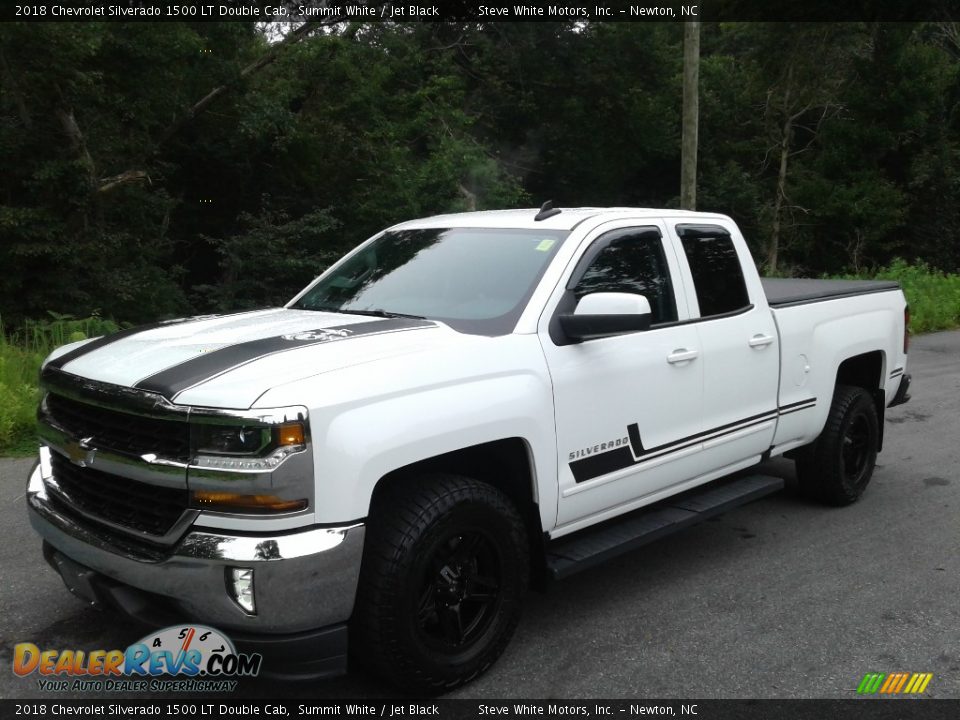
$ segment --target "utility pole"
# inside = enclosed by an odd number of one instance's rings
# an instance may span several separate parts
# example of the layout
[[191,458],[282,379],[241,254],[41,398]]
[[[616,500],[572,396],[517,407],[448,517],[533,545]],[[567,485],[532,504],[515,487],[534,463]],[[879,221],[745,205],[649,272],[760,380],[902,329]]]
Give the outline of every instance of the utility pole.
[[696,210],[698,127],[699,103],[698,95],[700,22],[685,22],[684,27],[683,60],[683,88],[681,158],[681,179],[680,202],[682,209]]

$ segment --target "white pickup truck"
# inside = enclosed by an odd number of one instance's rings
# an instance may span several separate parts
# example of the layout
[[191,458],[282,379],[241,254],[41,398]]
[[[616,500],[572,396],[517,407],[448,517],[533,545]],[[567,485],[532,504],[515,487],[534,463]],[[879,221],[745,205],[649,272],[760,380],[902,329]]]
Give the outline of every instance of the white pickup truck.
[[907,306],[897,283],[760,279],[738,227],[725,215],[649,209],[544,209],[483,212],[439,216],[398,224],[361,244],[282,308],[163,322],[61,347],[43,363],[39,461],[28,482],[27,507],[48,561],[78,596],[156,625],[191,620],[223,628],[241,647],[263,652],[267,671],[323,676],[345,671],[348,654],[408,691],[439,692],[473,679],[495,662],[514,632],[526,591],[782,487],[782,480],[755,474],[725,477],[785,452],[796,458],[800,487],[832,505],[855,502],[869,481],[883,439],[884,408],[907,401]]

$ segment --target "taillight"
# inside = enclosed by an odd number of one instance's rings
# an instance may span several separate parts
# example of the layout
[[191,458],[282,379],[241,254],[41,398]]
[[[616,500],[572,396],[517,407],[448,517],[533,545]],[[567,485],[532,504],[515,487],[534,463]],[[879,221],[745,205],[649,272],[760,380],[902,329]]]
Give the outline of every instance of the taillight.
[[909,345],[909,330],[910,316],[909,305],[906,305],[904,311],[904,323],[903,346],[904,355],[908,353]]

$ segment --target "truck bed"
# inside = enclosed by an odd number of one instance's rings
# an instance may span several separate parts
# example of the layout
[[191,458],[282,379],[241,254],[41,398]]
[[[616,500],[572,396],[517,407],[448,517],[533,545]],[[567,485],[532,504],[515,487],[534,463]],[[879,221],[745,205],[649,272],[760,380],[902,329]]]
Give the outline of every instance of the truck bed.
[[895,281],[871,280],[834,280],[791,278],[762,278],[761,282],[770,307],[784,307],[826,301],[850,296],[897,290],[901,286]]

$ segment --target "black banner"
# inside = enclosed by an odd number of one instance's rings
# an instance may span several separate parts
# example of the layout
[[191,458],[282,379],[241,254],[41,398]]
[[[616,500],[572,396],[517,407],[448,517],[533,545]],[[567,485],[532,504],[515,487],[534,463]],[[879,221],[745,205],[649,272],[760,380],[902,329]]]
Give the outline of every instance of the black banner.
[[754,21],[941,21],[960,19],[960,0],[855,0],[848,2],[829,0],[808,0],[792,3],[773,3],[768,0],[593,0],[586,2],[505,2],[501,0],[414,2],[396,2],[317,0],[37,0],[0,4],[0,20],[37,22],[130,21],[237,21],[278,22],[423,22],[451,21],[470,22],[579,22],[594,21],[617,22]]
[[616,718],[689,718],[693,720],[771,720],[790,719],[829,720],[834,718],[846,720],[875,719],[886,720],[938,719],[952,720],[960,715],[960,700],[904,699],[790,700],[447,700],[378,699],[374,700],[229,700],[212,697],[192,697],[169,700],[142,701],[114,699],[90,700],[63,700],[49,699],[0,701],[0,718],[71,716],[76,717],[176,717],[185,719],[235,717],[291,718],[295,720],[318,717],[362,717],[407,720],[414,718],[443,718],[447,720],[505,717],[579,718],[593,720]]

